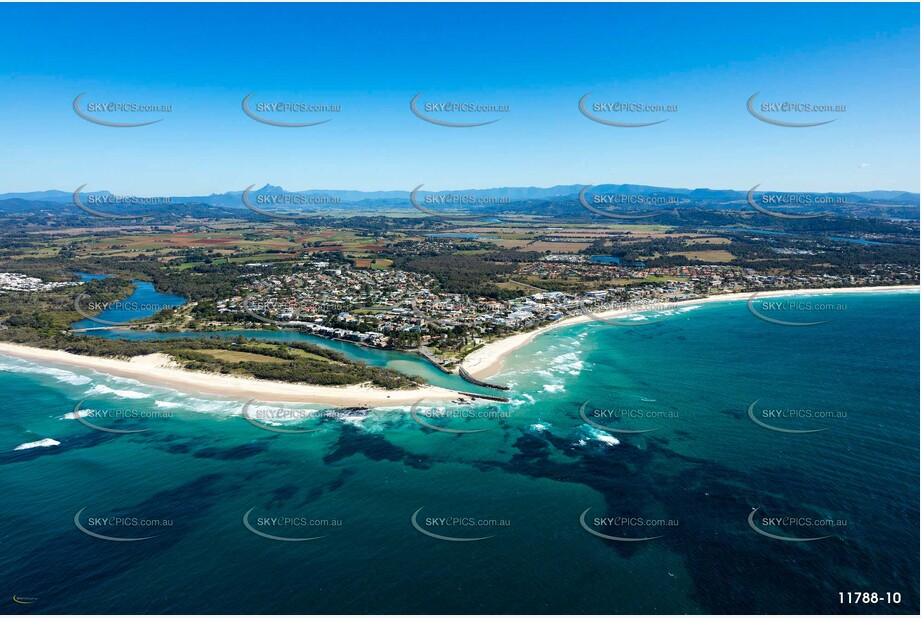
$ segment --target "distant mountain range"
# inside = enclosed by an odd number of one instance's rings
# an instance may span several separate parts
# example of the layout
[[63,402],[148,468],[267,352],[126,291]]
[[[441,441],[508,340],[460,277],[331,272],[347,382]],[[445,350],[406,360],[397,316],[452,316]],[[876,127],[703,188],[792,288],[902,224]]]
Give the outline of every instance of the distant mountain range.
[[[748,190],[698,188],[694,189],[664,187],[630,184],[604,184],[593,186],[592,193],[601,193],[640,196],[675,196],[689,199],[724,200],[745,199]],[[459,195],[490,198],[504,198],[510,201],[544,200],[554,198],[577,196],[585,185],[558,185],[547,188],[533,187],[504,187],[484,189],[467,189],[440,191],[419,190],[418,195]],[[251,190],[252,195],[280,195],[336,198],[344,202],[359,202],[373,200],[409,199],[412,190],[398,191],[371,191],[314,189],[289,191],[279,186],[267,184],[260,188]],[[919,194],[905,191],[869,191],[840,193],[830,192],[796,192],[803,195],[844,196],[854,198],[855,202],[875,201],[880,202],[919,203]],[[243,194],[241,190],[203,196],[189,196],[167,195],[147,197],[170,198],[173,203],[188,202],[208,203],[242,207],[241,198]],[[45,190],[46,191],[0,193],[0,200],[16,199],[57,203],[72,202],[73,191]],[[108,190],[80,192],[80,196],[113,196]]]
[[[530,214],[546,214],[548,207],[556,213],[571,211],[576,214],[585,214],[577,200],[585,185],[559,185],[550,187],[507,187],[445,191],[427,191],[421,188],[415,194],[416,201],[433,210],[462,210],[482,215],[503,213]],[[268,184],[249,190],[250,203],[265,209],[292,209],[291,204],[307,204],[296,208],[329,212],[362,210],[373,206],[386,206],[392,210],[412,209],[411,190],[400,191],[312,190],[289,191],[279,186]],[[592,187],[588,195],[641,196],[645,200],[625,202],[627,210],[671,210],[691,207],[737,209],[746,207],[747,190],[695,188],[691,189],[629,184],[603,184]],[[797,192],[798,196],[810,196],[813,202],[822,204],[804,207],[803,212],[822,211],[861,216],[885,216],[895,218],[918,219],[919,194],[905,191],[877,191],[822,193]],[[242,190],[203,196],[144,196],[141,208],[146,212],[168,211],[176,215],[178,205],[193,205],[196,214],[208,213],[208,207],[215,208],[215,216],[245,208]],[[73,205],[73,191],[48,190],[34,192],[0,193],[0,212],[23,212],[52,209],[56,205]],[[125,209],[125,205],[107,206],[101,198],[114,196],[108,191],[80,192],[82,202],[93,201],[99,210]],[[783,195],[778,189],[754,194]],[[158,198],[165,203],[151,205],[151,198]],[[318,207],[316,198],[325,198],[329,200]],[[603,201],[597,208],[605,209]],[[460,195],[464,201],[456,201]]]

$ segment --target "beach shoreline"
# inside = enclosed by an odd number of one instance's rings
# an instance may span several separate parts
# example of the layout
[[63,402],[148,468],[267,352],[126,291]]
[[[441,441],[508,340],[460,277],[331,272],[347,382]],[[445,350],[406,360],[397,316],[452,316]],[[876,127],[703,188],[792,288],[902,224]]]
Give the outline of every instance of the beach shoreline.
[[[325,404],[348,407],[381,407],[411,404],[420,400],[444,402],[468,396],[458,391],[429,385],[410,390],[387,390],[367,385],[327,386],[290,383],[185,370],[167,355],[160,353],[134,357],[128,360],[82,355],[12,343],[0,342],[0,354],[39,363],[89,369],[109,375],[137,380],[142,383],[194,394],[213,395],[242,400],[253,399],[266,402]],[[531,331],[517,334],[489,343],[468,355],[460,365],[473,377],[483,380],[498,373],[509,355],[548,331],[577,324],[620,317],[653,309],[637,306],[601,312],[592,316],[586,315],[571,316]],[[919,292],[919,286],[879,286],[875,287],[807,289],[758,292],[758,298],[849,293]],[[654,303],[657,308],[749,300],[753,292],[716,295],[702,298]]]
[[[531,342],[535,338],[543,333],[563,327],[600,320],[611,319],[650,310],[641,306],[618,309],[598,313],[593,316],[585,315],[571,316],[526,333],[519,333],[487,344],[469,354],[460,364],[470,375],[478,379],[488,378],[498,373],[503,367],[504,362],[510,354]],[[757,292],[759,298],[774,298],[786,296],[821,295],[849,293],[879,293],[921,291],[921,286],[885,286],[842,288],[814,288]],[[653,303],[660,309],[665,305],[676,308],[681,306],[747,300],[753,296],[754,292],[739,292],[678,301],[665,301]]]
[[67,352],[0,342],[0,354],[39,363],[91,369],[108,375],[132,379],[148,385],[164,387],[192,394],[214,395],[241,400],[256,399],[263,402],[326,404],[344,407],[381,407],[411,404],[422,399],[429,401],[448,401],[465,396],[456,391],[434,386],[425,386],[410,390],[387,390],[366,385],[328,386],[289,383],[192,371],[182,369],[167,355],[160,353],[134,357],[128,360],[72,354]]

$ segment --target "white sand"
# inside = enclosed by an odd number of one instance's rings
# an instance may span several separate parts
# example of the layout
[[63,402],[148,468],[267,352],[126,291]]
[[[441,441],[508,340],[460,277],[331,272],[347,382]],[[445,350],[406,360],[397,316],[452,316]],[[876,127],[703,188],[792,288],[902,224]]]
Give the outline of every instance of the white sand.
[[134,379],[147,384],[166,387],[185,392],[224,396],[243,400],[252,398],[267,402],[309,403],[356,407],[374,407],[409,404],[424,398],[428,401],[446,401],[460,397],[458,392],[434,386],[426,386],[412,390],[387,390],[367,385],[354,385],[338,387],[297,384],[190,371],[177,368],[177,364],[166,354],[152,354],[124,360],[73,354],[66,352],[0,342],[0,354],[37,362],[88,368],[111,375]]
[[[490,343],[468,355],[462,362],[462,366],[474,377],[484,379],[499,372],[507,356],[514,351],[526,345],[539,335],[553,329],[592,321],[596,319],[610,319],[653,309],[661,310],[664,306],[675,307],[708,303],[747,300],[752,296],[751,292],[718,295],[696,299],[671,302],[657,302],[649,309],[645,309],[641,306],[600,312],[591,317],[587,315],[572,316],[526,333],[521,333]],[[759,298],[808,295],[821,295],[841,293],[868,293],[918,291],[920,286],[881,286],[875,287],[782,290],[757,293]]]
[[[461,396],[457,391],[431,386],[410,390],[386,390],[365,384],[338,387],[297,384],[183,370],[166,354],[152,354],[124,360],[83,355],[0,342],[0,354],[39,362],[88,368],[108,374],[137,380],[143,383],[171,388],[180,391],[273,402],[329,404],[341,406],[374,407],[409,404],[419,400],[448,401]],[[644,311],[641,306],[598,313],[593,317],[586,315],[573,316],[529,332],[517,334],[488,344],[467,356],[461,365],[474,377],[484,379],[498,372],[507,356],[549,330],[599,319],[609,319]],[[800,295],[823,295],[839,293],[868,293],[918,291],[919,286],[882,286],[876,287],[787,290],[759,293],[758,298]],[[655,308],[732,301],[749,300],[752,292],[719,295],[670,303],[656,303]]]

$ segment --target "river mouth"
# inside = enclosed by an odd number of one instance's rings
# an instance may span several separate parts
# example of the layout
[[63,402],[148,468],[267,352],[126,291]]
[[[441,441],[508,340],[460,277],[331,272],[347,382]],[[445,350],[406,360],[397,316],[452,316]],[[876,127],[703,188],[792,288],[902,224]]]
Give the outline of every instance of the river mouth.
[[[79,334],[106,338],[141,341],[148,340],[215,337],[228,338],[243,337],[256,340],[276,342],[305,342],[341,353],[350,360],[373,366],[392,369],[405,375],[421,377],[430,384],[448,389],[494,395],[495,391],[470,384],[455,374],[445,374],[420,357],[412,353],[370,348],[345,341],[327,339],[293,330],[274,330],[238,329],[208,332],[159,332],[152,330],[131,330],[132,321],[148,318],[164,308],[181,306],[188,301],[183,297],[156,291],[151,283],[135,280],[136,291],[119,303],[119,308],[107,309],[92,318],[88,318],[69,324],[73,330],[87,329]],[[83,282],[108,278],[109,275],[77,272]]]

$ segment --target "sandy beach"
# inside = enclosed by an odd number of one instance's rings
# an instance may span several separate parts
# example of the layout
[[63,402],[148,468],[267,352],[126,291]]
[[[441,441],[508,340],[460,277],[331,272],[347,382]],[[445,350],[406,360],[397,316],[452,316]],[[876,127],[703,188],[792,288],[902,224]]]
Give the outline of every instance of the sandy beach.
[[[477,379],[484,379],[496,374],[500,371],[507,356],[516,350],[528,344],[538,335],[557,328],[603,319],[611,319],[650,310],[661,310],[667,307],[676,307],[717,302],[746,301],[752,296],[750,292],[717,295],[703,298],[670,302],[658,302],[648,309],[637,307],[612,310],[591,315],[572,316],[526,333],[521,333],[490,343],[468,355],[461,364],[465,370]],[[809,295],[824,295],[842,293],[869,293],[919,291],[919,286],[880,286],[876,287],[784,290],[764,292],[759,292],[757,298]]]
[[146,384],[166,387],[185,392],[223,396],[243,400],[254,398],[264,402],[277,402],[327,404],[344,407],[377,407],[410,404],[423,398],[427,401],[448,401],[461,396],[458,392],[434,386],[426,386],[411,390],[386,390],[365,385],[354,385],[338,387],[287,383],[190,371],[177,368],[177,364],[164,354],[152,354],[124,360],[73,354],[66,352],[0,342],[0,354],[42,363],[87,368],[115,376],[134,379]]
[[[412,390],[386,390],[366,385],[354,385],[338,387],[297,384],[183,370],[166,354],[150,354],[125,360],[73,354],[66,352],[0,342],[0,354],[42,363],[87,368],[111,375],[138,380],[143,383],[187,392],[222,396],[244,400],[252,398],[267,402],[311,403],[355,407],[375,407],[410,404],[421,399],[429,401],[448,401],[463,396],[459,392],[434,386],[426,386]],[[591,315],[572,316],[526,333],[520,333],[488,344],[467,356],[461,365],[474,377],[484,379],[496,374],[509,354],[524,346],[541,334],[557,328],[603,319],[607,320],[644,311],[717,302],[748,301],[752,292],[719,295],[697,299],[657,303],[647,308],[637,307],[612,310]],[[758,293],[758,298],[765,298],[800,295],[826,295],[840,293],[872,293],[918,291],[918,286],[883,286],[877,287],[788,290]]]

